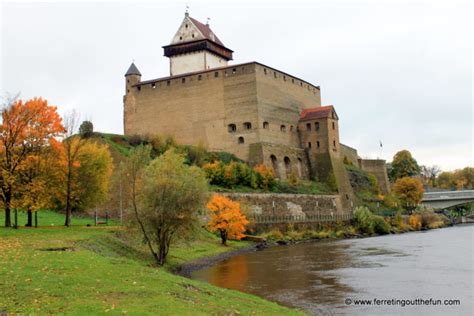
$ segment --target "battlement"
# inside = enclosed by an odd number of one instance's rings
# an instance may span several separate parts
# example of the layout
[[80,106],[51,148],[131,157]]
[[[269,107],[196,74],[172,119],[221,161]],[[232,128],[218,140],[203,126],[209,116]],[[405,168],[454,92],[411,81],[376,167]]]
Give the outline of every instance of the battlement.
[[255,61],[253,62],[244,63],[222,67],[199,71],[164,77],[142,81],[132,86],[139,90],[143,87],[148,85],[152,88],[165,87],[177,84],[196,82],[204,80],[223,78],[227,78],[238,75],[252,73],[259,73],[277,80],[280,80],[289,84],[294,85],[312,92],[320,91],[320,87],[312,84],[306,81],[282,71]]

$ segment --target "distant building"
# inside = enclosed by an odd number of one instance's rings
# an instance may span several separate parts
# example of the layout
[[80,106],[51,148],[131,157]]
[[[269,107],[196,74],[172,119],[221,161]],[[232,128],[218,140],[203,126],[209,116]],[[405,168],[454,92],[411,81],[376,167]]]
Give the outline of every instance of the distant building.
[[378,160],[366,163],[358,157],[356,150],[339,143],[339,119],[334,107],[321,105],[320,87],[284,72],[257,62],[229,65],[233,52],[217,37],[208,24],[204,24],[192,18],[186,13],[184,19],[169,45],[164,46],[164,55],[170,59],[170,76],[151,80],[142,81],[140,72],[133,63],[125,74],[126,84],[126,93],[124,97],[124,134],[171,134],[182,144],[205,144],[209,150],[230,152],[253,165],[262,163],[273,168],[278,178],[287,179],[292,173],[302,179],[314,178],[324,182],[332,182],[350,205],[354,197],[343,162],[344,158],[364,168],[370,165],[370,171],[376,175],[384,192],[389,190],[384,161]]

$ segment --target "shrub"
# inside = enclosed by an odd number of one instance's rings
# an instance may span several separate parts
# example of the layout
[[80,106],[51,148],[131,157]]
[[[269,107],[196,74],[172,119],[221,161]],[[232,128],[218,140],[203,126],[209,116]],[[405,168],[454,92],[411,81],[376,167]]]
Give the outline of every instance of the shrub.
[[389,223],[381,216],[375,216],[374,214],[373,219],[374,225],[374,229],[375,233],[380,234],[386,234],[390,233],[391,227]]
[[283,240],[284,238],[284,236],[279,229],[273,229],[273,230],[267,233],[263,234],[264,237],[271,240]]
[[275,177],[272,169],[268,168],[263,164],[262,164],[255,166],[253,170],[255,171],[256,175],[256,179],[258,187],[265,190],[271,189],[275,184]]
[[371,191],[375,194],[379,194],[379,186],[377,178],[372,174],[368,174],[368,178],[370,185]]
[[415,230],[420,230],[422,226],[421,220],[421,216],[418,214],[413,214],[409,216],[408,223],[412,229],[413,228]]
[[217,162],[209,163],[205,164],[202,168],[203,168],[206,174],[206,178],[209,180],[210,184],[218,185],[222,185],[224,181],[224,167],[221,161],[215,161]]
[[131,135],[128,140],[129,144],[134,147],[142,144],[143,142],[143,140],[141,136],[136,134],[135,135]]
[[363,206],[362,206],[355,208],[353,219],[353,223],[356,229],[360,232],[366,234],[373,234],[374,232],[374,222],[373,218],[374,216],[367,207]]
[[84,138],[90,138],[93,134],[93,123],[90,121],[83,121],[80,126],[79,129],[79,134]]
[[237,162],[231,161],[230,163],[225,166],[224,167],[224,176],[223,183],[226,187],[231,188],[238,184],[239,176],[238,171],[238,167]]

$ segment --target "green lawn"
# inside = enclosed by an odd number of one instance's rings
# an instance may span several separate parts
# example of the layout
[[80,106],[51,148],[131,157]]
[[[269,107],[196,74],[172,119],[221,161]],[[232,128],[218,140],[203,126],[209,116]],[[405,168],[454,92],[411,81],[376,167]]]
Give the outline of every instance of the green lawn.
[[[242,314],[265,315],[297,315],[303,312],[286,308],[251,295],[215,287],[208,284],[184,278],[170,273],[169,269],[189,260],[247,246],[247,242],[232,242],[229,247],[220,247],[218,238],[206,232],[197,233],[198,240],[188,243],[184,243],[170,252],[169,256],[170,262],[166,268],[154,268],[149,254],[121,237],[130,235],[124,229],[116,227],[72,227],[70,228],[42,228],[18,229],[0,228],[0,311],[5,310],[10,313],[61,314],[89,315],[106,314],[156,315],[202,315],[207,314],[230,315]],[[73,247],[75,251],[45,251],[46,248],[59,248],[61,247]],[[50,214],[49,218],[55,226],[54,216]]]
[[[64,226],[65,219],[65,215],[52,211],[46,210],[38,211],[38,226]],[[72,220],[72,226],[79,226],[94,225],[94,217],[86,215],[77,215],[73,213]],[[27,213],[24,211],[18,211],[18,226],[24,226],[27,221]],[[0,209],[0,227],[4,227],[5,215],[4,211]],[[120,221],[114,220],[109,220],[108,226],[118,225]],[[102,211],[100,219],[98,220],[105,221],[105,216]],[[14,225],[14,213],[12,210],[11,219]],[[33,222],[34,225],[34,219]]]

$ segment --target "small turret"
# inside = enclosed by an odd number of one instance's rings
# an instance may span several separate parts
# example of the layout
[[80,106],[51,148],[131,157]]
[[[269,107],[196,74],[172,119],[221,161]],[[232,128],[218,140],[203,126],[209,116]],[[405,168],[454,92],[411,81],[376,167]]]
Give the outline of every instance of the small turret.
[[125,75],[126,83],[126,94],[128,94],[131,90],[132,86],[140,82],[141,80],[141,74],[136,65],[132,62]]

